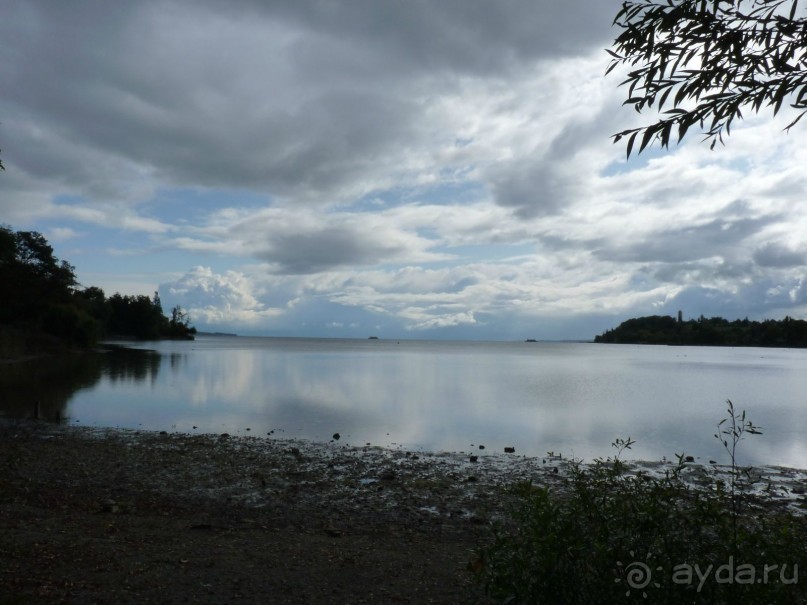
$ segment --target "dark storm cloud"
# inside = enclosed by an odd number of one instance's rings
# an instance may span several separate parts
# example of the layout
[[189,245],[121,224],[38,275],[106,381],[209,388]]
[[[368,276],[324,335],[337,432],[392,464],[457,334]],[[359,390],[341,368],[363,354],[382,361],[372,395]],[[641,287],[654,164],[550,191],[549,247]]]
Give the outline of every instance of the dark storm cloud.
[[620,3],[613,0],[594,2],[583,0],[568,0],[564,2],[527,0],[503,0],[497,3],[486,0],[413,0],[405,2],[369,0],[346,0],[330,2],[265,2],[242,0],[235,3],[239,8],[257,11],[275,18],[283,18],[305,29],[354,40],[356,45],[383,56],[386,65],[430,71],[446,69],[455,72],[487,75],[509,70],[523,62],[581,54],[605,42],[603,23],[610,23]]
[[[119,163],[109,179],[134,178],[145,170],[166,184],[258,187],[280,196],[294,194],[323,202],[345,185],[354,195],[379,184],[360,180],[388,160],[393,166],[409,148],[423,152],[432,140],[420,100],[452,91],[459,77],[501,77],[527,63],[586,52],[607,42],[591,32],[602,32],[617,3],[508,1],[396,2],[357,1],[333,2],[212,2],[150,1],[135,3],[86,2],[4,2],[0,31],[6,46],[0,64],[4,93],[0,108],[6,127],[3,146],[6,160],[33,176],[50,178],[66,184],[85,184],[106,178],[98,153]],[[57,158],[30,152],[39,135],[42,146],[61,149]]]
[[348,269],[402,262],[414,263],[445,260],[446,256],[429,250],[435,242],[398,227],[383,216],[282,208],[270,208],[252,216],[247,220],[233,223],[227,229],[227,240],[238,243],[238,249],[267,264],[274,275],[301,275],[322,273],[339,268]]
[[344,228],[326,228],[314,232],[300,233],[279,233],[273,235],[270,242],[257,256],[262,259],[279,266],[279,272],[287,274],[304,274],[322,272],[336,267],[354,265],[372,265],[383,259],[393,258],[405,251],[402,247],[396,244],[359,237],[357,233]]
[[729,319],[735,319],[744,317],[757,318],[773,318],[772,311],[780,313],[785,309],[797,307],[804,304],[807,300],[804,284],[801,280],[791,278],[780,280],[767,277],[756,280],[733,290],[698,285],[688,286],[668,301],[663,307],[664,311],[672,315],[681,309],[687,318],[700,316],[719,316]]
[[567,206],[574,198],[574,183],[570,176],[557,161],[526,160],[510,162],[500,169],[491,171],[490,177],[493,196],[497,203],[505,207],[513,208],[519,217],[528,218],[555,214]]
[[658,281],[669,283],[711,283],[717,280],[742,280],[756,274],[755,268],[750,261],[728,262],[722,261],[717,263],[705,261],[695,261],[678,263],[672,262],[658,263],[651,268],[647,269]]
[[731,249],[769,225],[779,221],[782,217],[766,216],[758,218],[732,219],[716,218],[704,224],[695,226],[674,227],[668,230],[650,233],[645,239],[625,245],[617,244],[611,247],[598,250],[595,254],[602,260],[621,262],[657,262],[682,263],[727,254]]
[[579,160],[579,155],[591,141],[607,141],[610,133],[611,124],[606,118],[607,108],[603,107],[593,115],[583,115],[578,119],[570,121],[549,141],[545,153],[536,152],[494,168],[487,173],[494,199],[500,205],[514,209],[518,217],[527,219],[561,213],[574,203],[585,199],[586,195],[580,186],[584,179],[580,172],[587,163]]
[[782,268],[797,267],[804,266],[807,262],[807,254],[802,250],[794,250],[786,246],[773,242],[768,242],[756,250],[753,255],[754,260],[760,267]]

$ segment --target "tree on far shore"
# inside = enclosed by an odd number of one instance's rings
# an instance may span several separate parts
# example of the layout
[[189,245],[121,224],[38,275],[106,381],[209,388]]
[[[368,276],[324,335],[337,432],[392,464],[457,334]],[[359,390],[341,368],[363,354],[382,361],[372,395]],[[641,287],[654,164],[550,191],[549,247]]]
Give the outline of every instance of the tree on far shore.
[[60,344],[72,347],[88,347],[104,336],[118,336],[145,339],[172,338],[192,338],[196,331],[189,323],[190,316],[178,306],[174,308],[171,319],[164,315],[158,294],[153,299],[143,295],[138,296],[114,294],[108,299],[100,288],[94,287],[81,288],[77,282],[74,267],[67,262],[58,260],[43,234],[31,231],[15,231],[9,227],[0,225],[0,281],[5,287],[0,290],[0,353]]
[[685,321],[678,321],[668,316],[649,316],[630,319],[596,337],[594,342],[601,343],[631,344],[695,345],[700,346],[743,346],[764,347],[807,348],[807,321],[792,318],[788,316],[781,320],[751,321],[747,319],[730,321],[720,317],[705,318],[702,314],[699,318]]
[[606,74],[620,65],[630,65],[630,73],[620,85],[629,87],[625,105],[631,105],[639,113],[653,109],[659,112],[659,121],[613,134],[614,143],[626,138],[627,157],[631,155],[638,137],[640,152],[656,140],[666,149],[672,139],[681,141],[691,127],[697,125],[713,147],[729,133],[733,120],[742,118],[744,109],[756,112],[768,107],[775,116],[786,102],[797,112],[785,131],[795,125],[807,111],[807,17],[799,15],[801,0],[626,0],[613,21],[622,31],[608,51],[613,58]]
[[52,248],[40,233],[28,231],[16,232],[5,226],[0,226],[0,281],[4,286],[0,291],[0,326],[7,326],[14,331],[48,336],[72,345],[85,346],[92,343],[100,332],[100,327],[75,299],[77,284],[73,266],[55,257]]

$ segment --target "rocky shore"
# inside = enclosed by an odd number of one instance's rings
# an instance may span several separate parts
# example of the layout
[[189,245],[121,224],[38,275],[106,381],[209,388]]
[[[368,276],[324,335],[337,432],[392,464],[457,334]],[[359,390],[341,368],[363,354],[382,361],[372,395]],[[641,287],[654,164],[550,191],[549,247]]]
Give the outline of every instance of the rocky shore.
[[[4,421],[0,431],[0,603],[486,603],[473,571],[478,549],[490,539],[490,524],[507,513],[507,486],[521,480],[561,488],[569,467],[566,460],[525,458],[512,454],[479,452],[477,456],[364,447],[260,437],[166,433],[87,428],[46,423]],[[804,508],[805,473],[792,469],[761,468],[757,487],[785,505]],[[724,472],[717,466],[694,464],[687,470],[694,484],[707,472]],[[664,462],[632,465],[650,474],[664,472]]]
[[477,603],[485,601],[469,567],[477,549],[488,537],[489,523],[502,513],[505,497],[503,487],[522,477],[547,482],[557,481],[559,464],[502,455],[465,456],[316,443],[272,438],[174,434],[85,428],[33,422],[5,422],[0,429],[0,603]]

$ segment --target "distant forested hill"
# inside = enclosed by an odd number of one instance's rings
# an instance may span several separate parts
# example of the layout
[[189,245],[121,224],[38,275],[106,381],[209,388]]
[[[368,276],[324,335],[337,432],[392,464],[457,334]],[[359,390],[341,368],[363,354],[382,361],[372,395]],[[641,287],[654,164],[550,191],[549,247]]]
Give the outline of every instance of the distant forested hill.
[[731,321],[719,317],[707,318],[702,316],[697,319],[681,321],[669,316],[648,316],[626,320],[615,328],[595,337],[596,343],[689,345],[716,346],[748,346],[802,348],[807,347],[807,321],[786,317],[782,320],[751,321],[747,319]]

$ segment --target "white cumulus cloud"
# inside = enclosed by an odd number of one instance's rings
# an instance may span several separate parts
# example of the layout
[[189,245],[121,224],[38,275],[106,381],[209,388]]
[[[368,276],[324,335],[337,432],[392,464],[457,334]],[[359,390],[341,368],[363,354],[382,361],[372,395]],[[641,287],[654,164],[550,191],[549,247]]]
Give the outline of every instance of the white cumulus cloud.
[[252,293],[250,281],[241,273],[234,271],[227,271],[222,274],[216,274],[208,267],[198,266],[177,280],[159,285],[159,290],[164,304],[171,306],[178,304],[189,311],[193,322],[215,326],[230,324],[253,324],[265,319],[275,317],[284,313],[281,309],[267,307],[256,299]]

